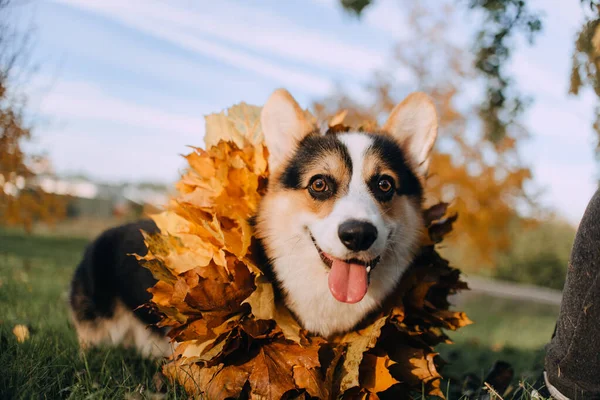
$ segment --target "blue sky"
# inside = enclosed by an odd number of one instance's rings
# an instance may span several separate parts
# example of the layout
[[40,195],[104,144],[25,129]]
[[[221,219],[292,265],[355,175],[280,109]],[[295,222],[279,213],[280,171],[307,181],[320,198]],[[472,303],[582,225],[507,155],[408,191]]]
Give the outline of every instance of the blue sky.
[[[379,0],[359,21],[342,11],[335,0],[280,1],[276,0],[234,1],[163,0],[35,0],[17,8],[19,21],[34,24],[37,34],[35,54],[40,70],[30,88],[33,110],[45,121],[36,128],[35,147],[47,151],[59,173],[84,173],[98,179],[109,181],[153,180],[174,182],[184,164],[180,154],[187,152],[186,145],[202,145],[203,116],[241,101],[261,105],[275,87],[287,87],[303,106],[332,92],[336,85],[342,85],[359,97],[361,84],[368,80],[374,70],[385,66],[395,42],[406,35],[401,0]],[[523,121],[533,136],[523,147],[524,158],[532,166],[537,186],[543,189],[542,201],[576,224],[596,186],[596,165],[593,158],[591,121],[594,99],[590,92],[576,99],[566,94],[574,35],[584,16],[576,1],[568,6],[562,0],[536,0],[532,5],[545,13],[545,29],[533,47],[520,45],[511,67],[520,87],[536,100]],[[459,22],[454,36],[471,40],[468,24]]]

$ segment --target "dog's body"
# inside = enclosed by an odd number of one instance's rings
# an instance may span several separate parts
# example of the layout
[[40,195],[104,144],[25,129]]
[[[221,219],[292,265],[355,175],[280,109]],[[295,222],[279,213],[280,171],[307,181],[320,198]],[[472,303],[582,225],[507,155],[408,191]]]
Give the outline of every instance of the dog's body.
[[[414,258],[424,226],[421,213],[423,192],[422,183],[428,164],[428,157],[437,134],[437,117],[432,102],[423,94],[413,94],[395,108],[381,132],[346,132],[326,135],[313,129],[305,119],[303,112],[287,91],[277,90],[263,108],[261,119],[265,140],[269,150],[269,186],[255,220],[256,235],[263,247],[286,304],[307,331],[326,336],[350,330],[376,309],[392,294],[404,272]],[[88,301],[95,305],[95,296],[121,296],[127,298],[121,291],[128,289],[136,293],[136,301],[125,304],[131,309],[150,297],[138,295],[154,283],[147,273],[145,277],[127,275],[117,291],[107,287],[108,293],[93,292]],[[124,256],[91,275],[88,270],[102,254],[89,250],[73,281],[73,293],[84,275],[111,282],[118,276]],[[116,228],[117,237],[124,241],[132,228]],[[82,314],[72,296],[72,305],[76,319]],[[124,251],[119,242],[107,252]],[[136,247],[144,245],[138,233]],[[128,262],[136,262],[131,256]]]
[[148,308],[141,307],[150,300],[151,296],[146,290],[156,283],[149,270],[142,268],[131,254],[145,255],[147,251],[140,230],[151,233],[159,230],[152,221],[145,220],[111,229],[106,231],[87,247],[83,258],[76,270],[71,284],[70,301],[72,316],[77,332],[81,348],[100,345],[122,345],[139,349],[142,354],[148,356],[159,356],[168,354],[171,347],[161,330],[153,326],[161,319]]

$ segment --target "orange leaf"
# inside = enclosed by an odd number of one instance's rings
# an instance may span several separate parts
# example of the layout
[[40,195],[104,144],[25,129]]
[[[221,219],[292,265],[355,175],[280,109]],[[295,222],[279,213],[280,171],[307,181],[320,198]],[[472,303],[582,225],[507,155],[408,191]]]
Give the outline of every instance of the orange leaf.
[[360,369],[361,383],[361,387],[365,388],[374,393],[382,392],[399,382],[391,374],[388,368],[396,363],[391,360],[387,356],[379,357],[373,354],[365,354]]
[[346,345],[345,357],[342,365],[343,373],[340,384],[340,391],[342,392],[360,385],[359,378],[359,368],[362,361],[364,353],[375,346],[380,335],[382,328],[386,322],[387,318],[383,316],[367,327],[357,332],[351,332],[336,340]]
[[[251,368],[249,380],[251,388],[251,393],[266,399],[281,399],[286,392],[297,389],[293,374],[294,367],[300,366],[306,369],[313,369],[319,367],[318,352],[318,346],[307,347],[303,347],[293,344],[288,344],[277,342],[272,342],[261,347],[257,356],[253,358],[248,364]],[[299,381],[313,390],[316,383],[310,384],[304,378]],[[317,375],[313,374],[311,379],[316,379]]]
[[[464,313],[449,310],[448,295],[467,287],[460,280],[460,274],[437,254],[433,245],[443,239],[452,229],[456,215],[444,218],[449,205],[442,203],[422,211],[427,227],[419,256],[405,274],[391,298],[356,331],[325,339],[308,335],[280,299],[258,263],[256,245],[249,219],[254,216],[266,188],[268,150],[263,146],[258,107],[242,104],[206,118],[206,150],[196,148],[185,158],[190,166],[176,186],[179,193],[169,204],[167,211],[153,216],[162,233],[145,236],[149,254],[138,258],[159,281],[151,291],[153,305],[164,315],[160,325],[171,327],[169,335],[179,344],[172,359],[164,368],[165,374],[181,383],[191,395],[215,399],[243,397],[277,399],[285,394],[294,398],[315,397],[320,398],[377,399],[377,392],[414,389],[442,395],[439,389],[440,376],[436,368],[434,346],[448,340],[442,329],[455,329],[470,322]],[[329,133],[346,132],[351,128],[342,124],[344,114],[340,114],[330,122]]]

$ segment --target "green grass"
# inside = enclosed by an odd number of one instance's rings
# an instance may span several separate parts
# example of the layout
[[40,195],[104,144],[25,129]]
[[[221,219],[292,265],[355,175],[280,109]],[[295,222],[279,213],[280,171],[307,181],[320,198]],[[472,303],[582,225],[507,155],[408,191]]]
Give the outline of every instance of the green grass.
[[450,338],[455,342],[451,345],[441,345],[437,349],[448,364],[443,371],[445,377],[455,382],[462,382],[468,373],[483,379],[496,361],[505,361],[511,364],[515,371],[514,385],[524,382],[533,382],[539,377],[543,368],[544,346],[550,341],[559,310],[558,306],[531,303],[515,300],[508,300],[472,293],[463,295],[456,308],[466,311],[475,324],[463,328],[456,332],[449,333]]
[[[154,398],[159,391],[167,398],[187,398],[183,391],[160,380],[160,363],[141,359],[134,352],[123,349],[100,349],[83,355],[79,352],[75,335],[67,314],[67,299],[69,282],[88,239],[45,236],[27,236],[17,231],[0,231],[0,367],[0,399],[61,398],[81,399]],[[541,370],[543,355],[542,348],[551,335],[557,311],[556,307],[548,307],[470,295],[459,299],[459,308],[466,311],[477,323],[450,335],[457,344],[440,346],[439,351],[450,364],[444,368],[444,375],[454,382],[461,382],[466,374],[470,373],[482,378],[497,359],[501,359],[512,363],[519,377],[532,381]],[[32,333],[30,339],[19,344],[11,330],[18,324],[27,325]]]
[[[2,368],[0,375],[0,399],[61,398],[81,399],[150,398],[153,393],[166,390],[167,398],[185,398],[182,391],[166,385],[160,379],[160,363],[139,358],[134,352],[123,349],[103,349],[90,352],[85,355],[79,352],[76,337],[67,314],[68,283],[87,241],[79,239],[28,236],[0,231],[0,364]],[[17,323],[27,325],[31,333],[30,339],[21,344],[17,342],[12,330]]]
[[538,349],[550,340],[559,311],[559,306],[535,303],[518,300],[510,300],[467,292],[460,299],[454,307],[466,311],[468,315],[475,323],[449,335],[459,343],[479,343],[497,349],[508,347],[514,347],[524,350]]

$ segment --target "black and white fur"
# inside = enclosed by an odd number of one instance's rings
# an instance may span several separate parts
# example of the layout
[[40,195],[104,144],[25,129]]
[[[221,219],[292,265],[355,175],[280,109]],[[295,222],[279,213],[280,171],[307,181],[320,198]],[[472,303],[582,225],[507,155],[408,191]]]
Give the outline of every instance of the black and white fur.
[[140,230],[152,233],[159,230],[151,220],[144,220],[107,230],[88,246],[81,261],[76,270],[72,281],[69,302],[80,345],[84,349],[94,346],[105,345],[121,345],[138,349],[142,355],[154,357],[169,355],[172,347],[162,330],[154,326],[161,318],[150,309],[143,306],[152,298],[147,289],[153,286],[156,282],[149,270],[140,266],[133,254],[145,255],[147,250]]
[[[325,336],[350,330],[380,305],[392,293],[417,251],[423,228],[422,213],[422,180],[428,168],[430,152],[437,136],[437,115],[431,99],[421,93],[414,93],[396,107],[384,127],[384,133],[348,132],[329,137],[312,131],[304,119],[304,114],[288,92],[278,89],[264,106],[261,121],[266,142],[270,151],[269,166],[271,173],[268,192],[261,205],[257,220],[257,233],[264,245],[287,305],[299,319],[303,327],[311,332]],[[351,166],[351,179],[336,189],[339,193],[330,212],[325,216],[317,215],[296,199],[295,192],[306,192],[306,182],[299,182],[292,177],[300,175],[302,168],[317,163],[319,153],[335,147],[341,162]],[[356,259],[366,262],[380,258],[378,265],[369,273],[370,282],[366,296],[357,304],[349,304],[338,301],[332,296],[328,287],[328,269],[322,260],[318,248],[336,258],[345,260]],[[365,157],[371,153],[395,173],[399,180],[392,210],[384,212],[370,185],[371,176],[363,176]],[[366,250],[355,253],[343,244],[339,236],[339,226],[349,220],[365,221],[377,228],[377,240]],[[315,171],[325,173],[334,166],[329,165],[316,166]]]

